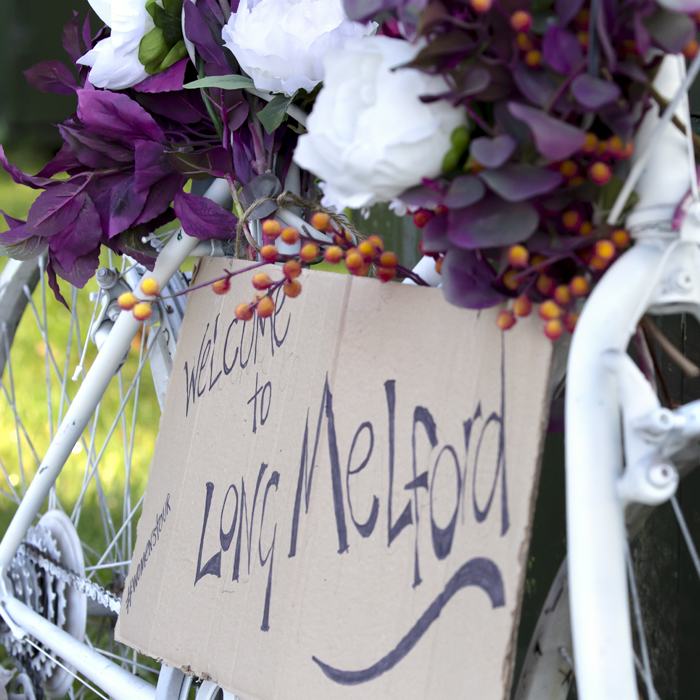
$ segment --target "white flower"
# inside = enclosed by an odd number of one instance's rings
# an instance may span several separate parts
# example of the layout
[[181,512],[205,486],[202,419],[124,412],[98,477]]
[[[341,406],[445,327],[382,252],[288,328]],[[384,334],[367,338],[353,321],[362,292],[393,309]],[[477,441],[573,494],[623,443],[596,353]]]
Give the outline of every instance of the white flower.
[[91,66],[88,80],[96,87],[118,90],[133,86],[145,79],[148,75],[138,58],[139,44],[144,35],[154,28],[154,23],[145,6],[145,0],[89,0],[91,6],[105,24],[111,28],[111,36],[101,41],[77,61],[81,64]]
[[392,69],[410,61],[422,47],[381,35],[360,40],[349,40],[342,49],[327,52],[324,62],[325,74],[324,82],[307,123],[308,133],[300,137],[294,156],[295,163],[321,177],[324,195],[323,204],[341,210],[347,207],[358,208],[393,199],[409,187],[419,184],[423,178],[434,178],[440,174],[444,155],[449,149],[451,132],[466,121],[464,110],[441,100],[425,105],[418,96],[447,92],[447,85],[442,77],[428,75],[409,68]]
[[322,59],[328,49],[338,46],[347,38],[365,36],[375,32],[376,24],[361,25],[346,18],[340,0],[241,0],[236,13],[232,14],[222,33],[225,44],[235,56],[241,67],[253,80],[256,88],[291,95],[301,88],[310,92],[323,78]]

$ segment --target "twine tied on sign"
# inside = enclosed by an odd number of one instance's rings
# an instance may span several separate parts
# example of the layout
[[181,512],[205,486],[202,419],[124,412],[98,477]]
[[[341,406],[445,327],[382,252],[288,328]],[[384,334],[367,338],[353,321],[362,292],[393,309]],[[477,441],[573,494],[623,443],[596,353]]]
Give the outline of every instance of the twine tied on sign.
[[289,191],[285,191],[275,197],[263,197],[256,200],[248,207],[238,221],[236,229],[236,245],[237,257],[245,259],[245,254],[241,247],[242,236],[244,236],[250,246],[260,253],[261,248],[250,234],[247,224],[251,215],[258,206],[269,201],[274,201],[279,208],[300,207],[315,212],[325,213],[341,231],[345,229],[355,236],[356,241],[360,239],[360,234],[345,218],[315,202],[302,198]]

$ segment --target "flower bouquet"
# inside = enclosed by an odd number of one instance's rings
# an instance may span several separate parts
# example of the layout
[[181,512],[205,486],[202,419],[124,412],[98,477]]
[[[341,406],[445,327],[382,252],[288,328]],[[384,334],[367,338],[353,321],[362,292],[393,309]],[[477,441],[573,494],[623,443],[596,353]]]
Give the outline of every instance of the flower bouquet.
[[[616,255],[632,243],[620,221],[636,197],[622,187],[630,167],[635,133],[649,107],[666,105],[651,83],[665,53],[697,54],[697,0],[347,0],[89,0],[101,23],[94,35],[90,18],[75,17],[64,27],[63,42],[70,63],[47,61],[24,73],[39,90],[77,95],[77,112],[58,128],[65,143],[53,160],[36,175],[23,174],[0,153],[0,163],[15,181],[41,191],[24,222],[5,215],[10,230],[0,234],[0,252],[21,259],[45,253],[50,284],[60,299],[58,277],[82,287],[97,269],[101,245],[151,266],[165,225],[177,218],[186,233],[199,239],[232,241],[231,250],[253,262],[283,262],[284,279],[274,283],[264,272],[255,276],[256,299],[239,307],[240,318],[273,313],[272,292],[282,285],[287,296],[300,294],[299,269],[323,261],[345,265],[352,274],[422,282],[373,236],[364,241],[342,213],[351,207],[369,215],[372,204],[387,201],[398,217],[410,215],[422,231],[421,252],[433,259],[447,301],[473,310],[503,304],[497,323],[506,330],[538,304],[546,335],[554,340],[576,325],[576,309]],[[188,191],[189,180],[224,178],[231,188],[231,211]],[[121,303],[144,317],[150,311],[127,297]],[[227,277],[214,283],[216,293],[228,291]]]

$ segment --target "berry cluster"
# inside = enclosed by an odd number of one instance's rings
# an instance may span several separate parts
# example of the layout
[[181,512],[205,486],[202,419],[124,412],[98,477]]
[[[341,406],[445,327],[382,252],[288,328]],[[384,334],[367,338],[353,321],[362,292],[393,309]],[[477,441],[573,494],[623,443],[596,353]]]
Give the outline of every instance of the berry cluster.
[[[252,279],[252,284],[256,292],[252,302],[243,302],[236,307],[235,314],[238,319],[245,321],[252,319],[255,313],[262,318],[270,317],[275,311],[275,294],[281,289],[285,296],[295,298],[302,292],[302,286],[299,280],[303,266],[309,266],[324,261],[334,265],[343,262],[350,273],[357,276],[367,276],[374,265],[377,277],[384,283],[399,277],[409,277],[421,285],[426,283],[413,273],[399,264],[396,254],[390,251],[385,251],[383,241],[375,234],[356,244],[350,232],[334,224],[329,216],[321,211],[312,216],[311,224],[315,229],[330,235],[332,243],[321,243],[307,239],[296,254],[282,256],[274,243],[278,239],[289,245],[298,244],[302,237],[298,229],[293,227],[283,228],[276,219],[266,219],[262,225],[264,244],[259,251],[261,261],[236,272],[227,272],[221,278],[186,290],[191,291],[210,285],[216,294],[223,295],[231,289],[231,277],[268,264],[281,263],[282,278],[274,281],[267,272],[257,272]],[[147,320],[152,314],[152,301],[139,299],[130,291],[117,298],[120,308],[131,311],[139,321]],[[146,296],[156,298],[161,293],[157,281],[151,277],[141,280],[140,289]]]

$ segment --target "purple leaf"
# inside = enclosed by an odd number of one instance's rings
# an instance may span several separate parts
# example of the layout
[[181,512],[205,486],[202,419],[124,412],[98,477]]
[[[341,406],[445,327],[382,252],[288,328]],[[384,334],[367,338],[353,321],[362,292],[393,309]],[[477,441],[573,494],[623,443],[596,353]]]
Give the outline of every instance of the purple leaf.
[[527,164],[513,163],[496,170],[484,170],[478,174],[486,183],[490,189],[507,201],[512,202],[521,202],[536,196],[547,193],[556,188],[563,181],[563,177],[559,172]]
[[225,56],[222,49],[213,36],[199,9],[194,2],[184,2],[183,6],[184,16],[184,34],[195,46],[199,55],[203,58],[205,62],[212,62],[229,69]]
[[83,165],[91,169],[98,169],[119,167],[121,163],[128,162],[133,159],[133,153],[115,145],[113,150],[120,155],[128,154],[128,160],[124,159],[120,161],[105,154],[107,143],[86,132],[70,128],[65,125],[59,125],[58,129],[65,141],[72,155]]
[[136,102],[126,95],[103,90],[82,89],[77,91],[78,97],[78,116],[88,130],[99,135],[129,141],[137,139],[147,139],[166,144],[167,140],[162,131],[153,118]]
[[585,108],[590,111],[595,111],[605,105],[618,99],[621,93],[617,83],[607,81],[593,76],[587,73],[584,73],[577,76],[573,81],[571,85],[571,91],[576,100]]
[[541,107],[547,105],[554,97],[557,91],[557,86],[552,77],[551,73],[547,71],[535,70],[531,70],[523,62],[518,62],[515,67],[512,74],[515,82],[518,88],[527,100]]
[[508,203],[495,196],[491,196],[467,208],[450,210],[448,217],[449,224],[448,235],[451,242],[458,247],[469,249],[497,247],[511,244],[525,240],[536,230],[539,223],[539,215],[533,206],[528,202]]
[[73,11],[73,19],[68,22],[63,28],[62,41],[63,48],[68,54],[74,66],[77,61],[84,53],[81,46],[80,39],[80,25],[78,12]]
[[644,20],[644,24],[657,44],[665,51],[669,53],[679,53],[694,38],[696,30],[695,22],[687,15],[669,11],[659,7],[655,13]]
[[27,175],[23,173],[15,166],[9,163],[5,155],[3,147],[0,144],[0,164],[3,168],[11,177],[15,183],[20,184],[36,189],[43,189],[50,185],[54,184],[53,180],[43,177]]
[[92,10],[88,9],[85,20],[83,24],[82,31],[82,38],[85,45],[87,51],[91,50],[93,47],[92,37],[90,23],[91,15],[91,11]]
[[544,59],[548,66],[560,74],[568,75],[581,61],[583,56],[581,46],[574,35],[556,25],[550,25],[545,32],[542,44]]
[[224,239],[234,238],[236,233],[237,218],[217,204],[208,199],[181,191],[175,196],[174,203],[175,213],[186,233],[201,240],[208,240],[213,238]]
[[53,261],[50,255],[47,261],[46,269],[48,280],[48,285],[54,293],[55,298],[61,303],[70,311],[70,309],[65,299],[61,293],[56,274]]
[[458,177],[453,180],[443,200],[443,204],[449,208],[460,208],[469,206],[480,200],[485,195],[485,189],[483,183],[476,177],[472,175],[464,175]]
[[477,94],[488,88],[491,82],[491,73],[483,66],[476,65],[471,67],[464,76],[460,76],[459,83],[459,96],[469,96]]
[[6,232],[0,234],[0,254],[17,260],[27,260],[34,259],[45,251],[48,245],[47,239],[37,236],[30,236],[22,239],[16,242],[11,242],[6,236]]
[[150,76],[132,88],[137,92],[148,93],[154,93],[178,91],[183,89],[184,78],[186,69],[189,62],[189,58],[184,58],[163,71]]
[[173,173],[173,169],[165,154],[163,145],[152,141],[137,140],[134,144],[135,148],[135,186],[137,191],[144,191],[163,178]]
[[494,137],[496,138],[480,137],[472,140],[470,146],[470,154],[482,165],[487,168],[497,168],[503,165],[512,155],[516,147],[517,143],[513,137],[508,134],[504,134]]
[[178,192],[181,190],[185,182],[185,178],[177,174],[173,174],[161,180],[154,186],[150,188],[142,211],[138,218],[133,222],[132,227],[147,223],[158,217],[163,216],[170,206]]
[[559,20],[558,25],[565,28],[575,17],[579,12],[584,4],[584,0],[555,0],[555,9]]
[[531,131],[538,151],[544,156],[552,160],[563,160],[579,150],[583,146],[586,136],[585,132],[567,123],[550,116],[538,109],[514,102],[508,102],[508,108],[512,115],[526,123]]
[[54,93],[66,95],[70,95],[76,92],[80,87],[75,78],[65,65],[59,61],[53,60],[40,63],[29,69],[23,72],[29,84],[35,88],[43,92]]
[[[277,197],[282,191],[282,185],[278,178],[272,173],[265,173],[258,176],[242,188],[239,194],[239,200],[244,212],[258,200]],[[248,216],[249,220],[258,220],[268,216],[277,209],[277,204],[274,200],[262,202]]]
[[439,190],[423,185],[418,185],[403,192],[398,198],[409,207],[428,208],[433,208],[442,203],[443,194]]
[[87,254],[99,246],[102,235],[102,230],[98,214],[92,202],[88,196],[84,196],[84,204],[79,214],[69,227],[49,239],[49,246],[54,258],[64,270],[70,270],[80,256]]
[[26,222],[20,219],[15,218],[9,215],[2,210],[0,210],[0,214],[2,214],[5,219],[10,231],[17,229],[24,226]]
[[131,175],[127,170],[114,174],[93,178],[87,185],[86,190],[99,214],[102,228],[105,235],[109,232],[110,220],[110,210],[112,193],[113,189],[117,188],[121,182],[127,179]]
[[112,237],[132,226],[142,212],[148,195],[148,191],[137,191],[135,184],[135,175],[130,175],[112,189],[110,201],[108,237]]
[[488,263],[477,253],[469,250],[451,249],[446,255],[442,265],[442,288],[446,300],[450,303],[463,308],[478,309],[487,308],[495,305],[503,300],[503,296],[491,286],[495,278],[495,273]]
[[61,148],[54,158],[38,173],[38,177],[44,177],[49,178],[58,173],[62,172],[83,170],[83,166],[79,160],[72,153],[68,143],[64,142]]
[[254,178],[256,174],[252,164],[255,159],[255,155],[249,131],[246,128],[232,133],[232,149],[235,178],[244,185]]
[[[50,263],[56,273],[75,287],[82,288],[87,282],[91,280],[99,266],[99,247],[77,258],[70,269],[63,268],[51,251],[49,257]],[[56,294],[56,289],[52,287]],[[51,283],[49,279],[50,287]]]
[[433,216],[423,228],[421,232],[421,246],[424,253],[443,252],[447,250],[451,247],[447,234],[448,218],[447,213],[442,213]]
[[27,220],[27,226],[34,234],[42,236],[52,236],[61,232],[75,220],[83,206],[85,199],[83,192],[83,185],[65,182],[48,189],[37,198],[30,208]]
[[168,118],[182,124],[193,124],[202,120],[206,110],[197,91],[183,91],[181,92],[155,93],[137,93],[136,98],[141,105],[151,112]]

